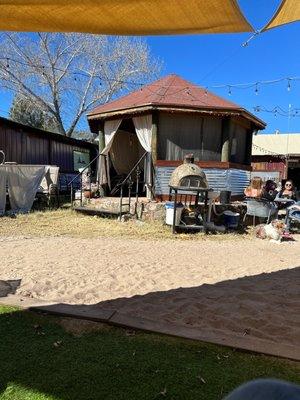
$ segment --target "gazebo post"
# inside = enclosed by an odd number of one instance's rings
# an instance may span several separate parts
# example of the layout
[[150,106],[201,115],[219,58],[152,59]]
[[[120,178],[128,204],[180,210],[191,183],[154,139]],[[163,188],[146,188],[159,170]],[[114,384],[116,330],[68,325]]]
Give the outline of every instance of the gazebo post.
[[[98,129],[99,147],[99,155],[104,150],[105,146],[105,142],[104,125],[104,120],[100,120],[99,122]],[[100,195],[101,196],[105,196],[105,190],[102,185],[101,187],[98,182],[98,184]],[[98,174],[101,162],[101,157],[99,157],[98,162]]]
[[99,153],[101,153],[105,147],[105,143],[104,126],[104,122],[105,121],[101,120],[99,122],[98,132],[99,144]]
[[252,150],[253,132],[254,128],[253,127],[247,131],[246,142],[245,156],[244,163],[248,165],[251,165]]

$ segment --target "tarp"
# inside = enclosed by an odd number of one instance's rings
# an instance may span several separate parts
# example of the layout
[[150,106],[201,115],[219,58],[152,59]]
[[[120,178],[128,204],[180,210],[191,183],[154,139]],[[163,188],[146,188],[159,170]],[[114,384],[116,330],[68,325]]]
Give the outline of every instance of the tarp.
[[283,0],[275,14],[268,24],[264,27],[263,31],[285,24],[293,22],[300,20],[300,1],[298,0]]
[[0,30],[15,31],[81,32],[102,34],[135,35],[179,34],[188,33],[211,33],[244,32],[254,31],[240,10],[236,0],[94,0],[0,0]]
[[5,209],[6,191],[6,187],[8,188],[9,198],[12,212],[17,213],[19,212],[24,213],[29,212],[32,206],[36,193],[48,167],[35,165],[8,165],[4,164],[0,166],[0,214],[4,213]]

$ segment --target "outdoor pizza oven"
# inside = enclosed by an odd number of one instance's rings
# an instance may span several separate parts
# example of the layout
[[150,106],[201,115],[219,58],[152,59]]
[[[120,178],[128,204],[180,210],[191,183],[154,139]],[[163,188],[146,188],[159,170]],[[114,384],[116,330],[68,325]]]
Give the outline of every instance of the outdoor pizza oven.
[[169,186],[174,187],[196,188],[205,189],[209,189],[208,183],[206,179],[206,176],[202,169],[195,164],[194,163],[194,158],[193,154],[189,154],[185,156],[183,164],[177,167],[173,172],[170,179]]

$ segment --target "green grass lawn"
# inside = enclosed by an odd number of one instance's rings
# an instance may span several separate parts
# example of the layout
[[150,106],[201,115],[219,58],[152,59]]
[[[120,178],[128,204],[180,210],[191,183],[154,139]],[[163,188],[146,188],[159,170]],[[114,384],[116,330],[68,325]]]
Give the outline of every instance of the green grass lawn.
[[300,383],[299,364],[270,357],[241,352],[226,348],[202,343],[137,332],[132,332],[95,323],[84,322],[39,315],[0,306],[0,400],[59,400],[85,400],[102,399],[111,400],[176,399],[211,400],[220,399],[232,389],[245,381],[260,377],[274,377]]

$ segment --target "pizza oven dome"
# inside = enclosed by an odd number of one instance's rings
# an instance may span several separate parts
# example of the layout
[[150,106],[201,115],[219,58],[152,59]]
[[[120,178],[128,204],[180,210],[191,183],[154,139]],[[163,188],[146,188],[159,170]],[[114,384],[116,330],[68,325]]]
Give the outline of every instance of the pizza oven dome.
[[209,188],[206,176],[202,169],[194,163],[194,157],[191,153],[185,156],[183,164],[179,165],[173,172],[170,179],[169,186],[176,187],[186,187],[195,188],[208,189]]

